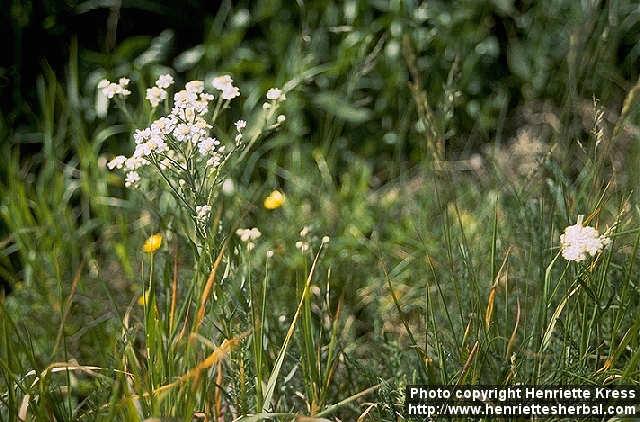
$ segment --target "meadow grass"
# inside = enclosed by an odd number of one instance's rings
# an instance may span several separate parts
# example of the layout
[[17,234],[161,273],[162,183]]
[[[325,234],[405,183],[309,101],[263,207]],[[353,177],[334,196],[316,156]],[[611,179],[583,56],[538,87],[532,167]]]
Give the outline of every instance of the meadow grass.
[[[494,142],[475,156],[447,157],[446,142],[464,127],[453,116],[456,82],[469,76],[451,66],[436,95],[420,82],[419,55],[408,38],[398,40],[411,85],[398,88],[408,113],[398,113],[398,138],[415,139],[417,146],[408,155],[401,141],[379,158],[367,155],[367,146],[347,148],[345,137],[372,133],[366,107],[357,107],[359,85],[382,53],[376,38],[362,34],[362,42],[338,46],[352,53],[353,63],[305,61],[304,54],[291,54],[277,76],[289,89],[283,108],[287,119],[282,132],[270,132],[245,151],[224,177],[233,181],[233,189],[221,190],[212,211],[211,227],[221,227],[206,249],[195,248],[187,228],[188,214],[167,190],[129,191],[105,166],[107,159],[128,147],[130,131],[147,123],[150,108],[134,92],[128,120],[87,114],[103,106],[83,88],[75,45],[64,79],[46,69],[37,83],[39,106],[34,134],[8,132],[14,144],[34,140],[42,147],[31,156],[12,146],[4,149],[1,216],[9,236],[1,241],[0,275],[14,287],[0,305],[0,419],[5,420],[387,420],[401,420],[405,384],[562,385],[638,385],[640,378],[640,295],[637,266],[640,224],[636,187],[638,182],[637,108],[639,85],[629,87],[616,111],[591,100],[586,123],[576,130],[577,101],[574,82],[568,81],[566,105],[555,114],[551,130],[525,126],[513,142]],[[603,251],[583,262],[567,262],[561,255],[559,235],[579,217],[612,240]],[[342,80],[335,92],[321,92],[308,103],[304,95],[312,83],[335,73]],[[252,110],[273,80],[250,84],[242,115]],[[258,227],[262,233],[251,250],[235,233],[241,227]],[[305,134],[303,106],[320,109],[316,132]],[[140,93],[156,74],[142,66],[130,71]],[[266,208],[264,201],[277,188],[286,199]],[[208,66],[208,56],[193,67]]]

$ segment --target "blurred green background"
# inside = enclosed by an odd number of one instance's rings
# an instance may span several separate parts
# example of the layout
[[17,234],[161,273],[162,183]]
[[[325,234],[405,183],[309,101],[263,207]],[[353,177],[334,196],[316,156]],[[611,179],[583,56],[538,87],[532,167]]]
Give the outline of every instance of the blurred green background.
[[36,77],[49,67],[61,78],[64,74],[73,40],[77,40],[79,80],[89,82],[82,90],[91,91],[97,69],[107,76],[131,73],[131,66],[138,69],[170,66],[193,77],[213,70],[231,72],[238,80],[280,84],[314,68],[317,72],[296,94],[296,108],[304,110],[291,127],[292,135],[312,141],[317,128],[326,123],[326,113],[333,114],[344,127],[332,147],[341,155],[345,150],[369,156],[383,154],[411,160],[411,154],[420,149],[420,127],[415,127],[415,107],[406,86],[412,78],[407,65],[408,44],[415,55],[415,69],[436,113],[443,114],[449,155],[467,154],[482,143],[510,137],[536,111],[555,113],[560,124],[578,132],[577,100],[597,97],[604,105],[618,109],[624,93],[636,82],[640,65],[640,13],[637,2],[625,0],[597,1],[552,0],[548,1],[485,0],[437,1],[295,1],[261,0],[251,2],[209,1],[36,1],[10,0],[2,10],[2,36],[8,49],[1,57],[0,83],[4,130],[28,130],[38,118]]

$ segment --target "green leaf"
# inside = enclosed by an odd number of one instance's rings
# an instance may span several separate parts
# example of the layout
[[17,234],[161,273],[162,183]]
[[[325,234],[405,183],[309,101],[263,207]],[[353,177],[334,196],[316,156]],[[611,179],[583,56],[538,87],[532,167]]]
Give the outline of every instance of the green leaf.
[[352,123],[362,123],[370,119],[372,114],[369,109],[361,107],[356,107],[352,105],[335,93],[318,93],[313,100],[314,104],[327,112],[339,118]]

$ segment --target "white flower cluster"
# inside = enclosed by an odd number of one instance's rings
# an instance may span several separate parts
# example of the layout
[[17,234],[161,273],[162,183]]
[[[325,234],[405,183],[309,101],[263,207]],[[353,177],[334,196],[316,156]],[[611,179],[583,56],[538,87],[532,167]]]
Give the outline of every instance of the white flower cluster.
[[272,88],[267,91],[266,98],[269,100],[275,100],[284,99],[284,94],[281,89],[276,88]]
[[196,206],[196,213],[195,217],[197,222],[202,225],[206,224],[208,221],[210,217],[211,211],[211,206],[207,205],[198,205],[200,206]]
[[296,248],[303,252],[303,253],[308,251],[310,247],[310,246],[309,242],[305,241],[297,241],[295,244]]
[[170,74],[166,74],[160,76],[156,82],[154,87],[146,89],[146,99],[150,101],[153,108],[157,107],[160,103],[162,101],[166,99],[168,94],[165,89],[171,86],[174,82],[173,78]]
[[[309,251],[311,245],[310,240],[311,228],[305,225],[300,232],[299,235],[301,239],[295,243],[295,247],[303,253]],[[322,236],[321,243],[324,244],[329,244],[330,240],[329,236]]]
[[237,146],[239,146],[242,140],[242,131],[246,126],[247,122],[244,120],[239,120],[234,123],[237,133],[235,137],[235,142]]
[[255,241],[261,236],[261,232],[255,227],[249,229],[240,229],[236,230],[236,234],[239,236],[241,241],[246,244],[247,250],[252,251],[255,247]]
[[[117,156],[107,164],[109,170],[125,168],[126,173],[125,186],[130,187],[134,186],[141,180],[138,169],[149,164],[157,164],[162,171],[171,168],[179,172],[186,170],[187,162],[194,158],[192,151],[198,151],[201,158],[205,158],[206,166],[215,168],[221,164],[225,157],[225,147],[216,139],[209,136],[209,131],[212,127],[205,118],[209,110],[209,102],[215,99],[213,95],[205,91],[204,81],[188,81],[184,89],[175,93],[173,100],[173,107],[169,115],[156,120],[147,128],[135,131],[133,136],[136,144],[132,157]],[[173,84],[173,78],[167,74],[159,77],[154,87],[147,89],[146,97],[154,108],[169,95],[165,89]],[[222,99],[230,99],[239,96],[239,89],[233,86],[229,75],[214,79],[214,87],[222,91]],[[243,120],[236,123],[238,132],[247,124]]]
[[579,216],[577,224],[566,227],[563,234],[560,236],[561,252],[563,257],[569,261],[583,261],[589,256],[594,256],[600,252],[606,245],[610,243],[610,238],[600,234],[595,228],[587,226],[583,226],[582,221],[582,216]]
[[[286,99],[285,93],[280,89],[276,88],[272,88],[267,91],[266,96],[267,100],[270,100],[270,102],[265,102],[262,106],[264,110],[268,110],[272,108],[276,102],[282,101]],[[277,118],[277,124],[282,124],[285,120],[285,116],[280,114]]]
[[305,240],[310,233],[311,231],[309,226],[304,226],[300,232],[299,234],[301,238],[301,240],[296,242],[295,247],[301,251],[303,253],[308,251],[310,247],[310,243],[306,240]]
[[[243,132],[248,123],[242,119],[235,122],[231,129],[232,133],[216,126],[217,115],[228,106],[229,102],[240,95],[240,90],[234,86],[230,75],[215,77],[211,84],[216,95],[207,91],[203,80],[188,81],[184,88],[170,96],[168,90],[175,82],[170,74],[160,75],[153,87],[147,89],[145,98],[149,101],[155,114],[161,102],[165,101],[170,108],[169,113],[154,120],[146,128],[134,130],[135,148],[131,156],[118,155],[107,163],[108,170],[122,170],[125,175],[125,187],[138,187],[147,174],[161,177],[179,203],[186,206],[197,227],[198,237],[206,236],[206,229],[212,213],[211,201],[215,198],[215,189],[226,189],[225,194],[233,190],[233,183],[224,185],[218,178],[222,176],[221,167],[227,162],[231,154],[249,146],[259,137],[265,127],[272,128],[274,119],[281,123],[284,119],[274,117],[278,103],[284,99],[284,94],[279,89],[271,89],[267,95],[274,107],[272,112],[268,113],[252,127],[251,142],[243,142]],[[117,84],[104,80],[98,86],[104,95],[111,99],[114,95],[126,96],[131,93],[126,88],[130,80],[122,78]],[[241,239],[250,250],[255,246],[254,242],[261,233],[255,228],[241,235]],[[226,146],[211,133],[215,125],[221,139],[235,139],[235,146],[230,142]],[[154,173],[146,173],[147,168],[155,169]]]
[[111,99],[116,95],[121,97],[125,97],[131,94],[131,90],[130,92],[127,88],[130,80],[126,78],[120,78],[118,83],[111,82],[105,79],[100,81],[98,84],[98,88],[106,98]]

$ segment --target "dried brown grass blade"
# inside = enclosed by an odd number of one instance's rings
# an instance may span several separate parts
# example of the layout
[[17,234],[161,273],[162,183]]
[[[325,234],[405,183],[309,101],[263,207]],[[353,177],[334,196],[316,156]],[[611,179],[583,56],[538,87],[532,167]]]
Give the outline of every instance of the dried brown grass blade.
[[519,297],[516,302],[517,306],[516,311],[516,319],[514,327],[506,348],[505,358],[509,358],[513,349],[517,337],[517,331],[521,314],[521,310]]
[[222,393],[223,373],[223,369],[222,362],[218,362],[217,369],[216,382],[216,386],[214,397],[215,409],[215,413],[219,421],[224,422],[224,417],[222,413]]
[[510,248],[506,254],[500,267],[493,282],[489,295],[487,307],[485,314],[485,328],[488,330],[490,326],[492,318],[494,307],[497,290],[498,285],[506,266],[507,261],[510,253]]
[[479,348],[479,343],[480,342],[476,341],[464,365],[459,379],[456,385],[459,385],[459,382],[465,378],[466,374],[468,371]]
[[167,391],[193,378],[197,382],[200,376],[201,372],[210,368],[214,365],[223,360],[229,352],[239,345],[241,341],[249,335],[249,332],[245,332],[233,338],[224,340],[221,345],[212,352],[207,358],[202,361],[195,367],[190,370],[185,374],[172,383],[157,388],[152,392],[155,394],[159,394]]

